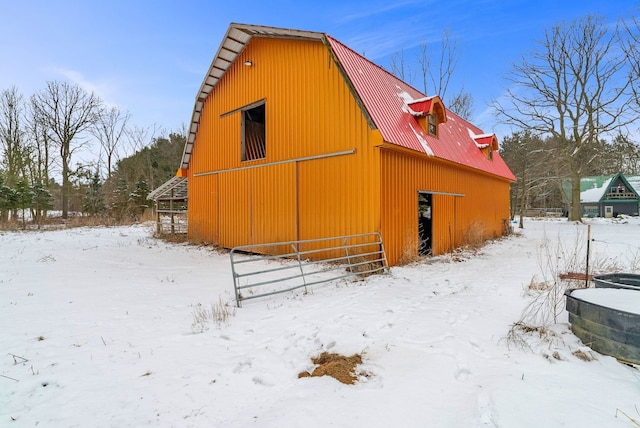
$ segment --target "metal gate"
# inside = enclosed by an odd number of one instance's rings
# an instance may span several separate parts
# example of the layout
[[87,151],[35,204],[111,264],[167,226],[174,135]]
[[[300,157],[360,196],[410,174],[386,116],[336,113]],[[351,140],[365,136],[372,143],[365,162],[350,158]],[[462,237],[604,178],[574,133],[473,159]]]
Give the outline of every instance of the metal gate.
[[350,277],[360,277],[383,272],[388,269],[387,261],[380,233],[372,233],[307,240],[250,245],[234,247],[230,253],[231,265],[237,306],[241,307],[241,301],[290,291],[306,287]]

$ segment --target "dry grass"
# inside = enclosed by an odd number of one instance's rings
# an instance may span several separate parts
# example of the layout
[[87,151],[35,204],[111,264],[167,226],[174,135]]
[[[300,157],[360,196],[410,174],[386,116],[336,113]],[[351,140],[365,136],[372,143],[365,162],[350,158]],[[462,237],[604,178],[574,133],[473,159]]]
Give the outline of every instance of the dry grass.
[[593,361],[597,359],[593,353],[594,352],[592,352],[588,350],[586,352],[580,349],[579,349],[571,353],[574,355],[574,356],[583,361],[588,362]]
[[188,238],[187,234],[182,234],[160,233],[154,233],[154,238],[170,243],[179,244],[188,243],[192,243]]
[[349,261],[350,265],[346,268],[348,272],[356,274],[360,278],[365,278],[372,275],[381,273],[384,269],[382,262],[378,261],[370,261],[367,257],[361,256],[350,257]]
[[192,312],[193,319],[191,327],[193,332],[200,333],[208,330],[210,322],[219,327],[229,324],[229,319],[236,315],[236,307],[222,302],[221,298],[219,298],[218,302],[207,307],[197,303]]
[[[523,311],[520,320],[513,324],[506,337],[507,343],[524,349],[531,349],[531,341],[540,340],[549,345],[557,339],[553,334],[548,334],[550,326],[559,322],[560,315],[564,312],[566,303],[565,292],[571,288],[582,288],[590,285],[583,279],[572,279],[567,273],[582,273],[586,272],[587,246],[587,241],[584,230],[578,229],[574,241],[558,238],[552,246],[550,239],[544,238],[537,254],[540,272],[532,277],[528,284],[524,285],[524,294],[530,297],[530,301]],[[624,270],[617,260],[591,253],[589,257],[590,274],[597,272],[603,273],[616,272]],[[595,357],[582,349],[572,353],[576,357],[585,361],[592,361]],[[531,335],[535,332],[539,333],[537,339]]]
[[479,221],[475,221],[469,225],[463,234],[461,243],[463,247],[473,251],[477,251],[484,246],[487,240],[487,229],[483,222]]
[[[587,242],[584,230],[577,229],[574,241],[559,239],[552,245],[550,240],[545,237],[538,251],[538,263],[541,273],[532,277],[529,283],[524,288],[524,294],[531,296],[531,300],[524,310],[520,321],[528,325],[543,327],[556,323],[565,306],[565,292],[571,288],[583,288],[590,284],[585,284],[585,280],[567,278],[565,274],[576,272],[586,272]],[[589,257],[590,261],[589,274],[598,273],[620,272],[624,269],[617,260],[592,253]]]
[[140,222],[132,219],[125,219],[118,221],[112,217],[106,216],[79,216],[70,216],[66,219],[59,217],[49,217],[41,219],[37,222],[29,221],[24,224],[20,221],[15,221],[11,220],[7,222],[0,222],[0,230],[5,231],[28,230],[47,230],[86,227],[106,227],[135,224]]
[[525,294],[529,294],[532,292],[541,292],[546,290],[549,288],[549,284],[545,281],[541,281],[536,277],[538,276],[534,275],[531,279],[529,284],[525,286]]
[[0,231],[16,231],[22,229],[22,223],[17,221],[10,220],[6,222],[0,222]]
[[548,334],[547,328],[542,327],[537,327],[529,325],[521,321],[519,321],[512,324],[505,339],[509,349],[512,345],[513,346],[519,349],[532,351],[529,339],[529,336],[536,332],[539,338],[545,338]]
[[403,249],[402,254],[398,262],[399,265],[407,265],[416,262],[420,257],[418,253],[418,240],[408,234],[409,235],[405,236]]

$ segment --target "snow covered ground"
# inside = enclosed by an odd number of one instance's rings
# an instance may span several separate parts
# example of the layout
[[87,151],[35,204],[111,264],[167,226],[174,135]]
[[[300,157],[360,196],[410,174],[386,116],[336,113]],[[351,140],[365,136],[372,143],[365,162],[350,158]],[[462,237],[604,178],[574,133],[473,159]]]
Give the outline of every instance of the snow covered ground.
[[[557,240],[569,245],[586,237],[586,227],[561,220],[527,221],[521,235],[490,243],[474,256],[426,259],[359,282],[341,282],[316,286],[309,294],[291,293],[247,301],[224,323],[194,324],[196,310],[222,301],[233,305],[233,286],[228,255],[209,248],[164,243],[153,238],[151,225],[110,228],[84,228],[42,232],[0,232],[0,426],[15,427],[242,427],[249,426],[272,427],[636,427],[626,415],[640,421],[640,371],[588,350],[570,333],[565,312],[544,341],[536,331],[525,337],[531,349],[524,349],[506,340],[511,325],[518,320],[531,297],[523,291],[534,275],[542,279],[540,261]],[[621,220],[590,219],[593,256],[627,269],[638,268],[640,219]],[[328,377],[297,378],[299,372],[314,369],[310,359],[325,351],[363,355],[359,382],[348,386]],[[586,362],[573,354],[577,349],[597,358]]]

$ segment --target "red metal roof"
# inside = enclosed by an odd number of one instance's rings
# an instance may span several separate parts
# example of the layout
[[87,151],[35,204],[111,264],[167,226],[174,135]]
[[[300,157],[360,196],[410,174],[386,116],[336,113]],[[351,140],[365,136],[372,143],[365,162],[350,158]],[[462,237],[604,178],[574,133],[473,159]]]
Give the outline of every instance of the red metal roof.
[[430,108],[429,98],[382,68],[363,57],[330,36],[326,36],[327,41],[342,66],[375,125],[381,133],[384,141],[393,144],[487,172],[514,181],[515,177],[498,153],[494,153],[491,159],[487,159],[480,149],[479,145],[490,144],[497,140],[494,134],[486,134],[477,127],[454,113],[446,109],[446,123],[439,124],[439,134],[437,138],[423,131],[408,104]]
[[490,146],[494,149],[498,150],[498,146],[497,137],[493,134],[483,134],[481,135],[475,135],[473,138],[479,148],[482,148]]
[[432,114],[434,105],[440,103],[444,109],[444,106],[438,96],[433,96],[429,97],[423,98],[406,103],[409,108],[409,112],[416,117]]

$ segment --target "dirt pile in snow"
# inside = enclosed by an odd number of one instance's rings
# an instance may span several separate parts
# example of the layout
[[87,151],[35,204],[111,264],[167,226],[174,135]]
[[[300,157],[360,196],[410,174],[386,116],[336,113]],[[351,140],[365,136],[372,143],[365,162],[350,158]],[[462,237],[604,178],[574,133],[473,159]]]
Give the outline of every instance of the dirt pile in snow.
[[330,376],[345,384],[354,384],[357,379],[355,372],[356,366],[362,363],[362,358],[360,354],[355,354],[349,357],[334,353],[323,352],[319,357],[312,358],[312,363],[319,365],[311,373],[304,371],[298,374],[298,378],[309,377]]

